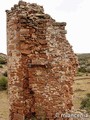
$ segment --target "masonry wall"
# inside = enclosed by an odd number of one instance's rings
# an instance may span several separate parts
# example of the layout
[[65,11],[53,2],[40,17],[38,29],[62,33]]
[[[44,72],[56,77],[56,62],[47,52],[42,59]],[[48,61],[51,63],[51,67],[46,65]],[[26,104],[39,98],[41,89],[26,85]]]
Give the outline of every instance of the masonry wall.
[[49,15],[44,13],[43,7],[36,4],[32,4],[21,1],[20,2],[9,10],[6,11],[7,15],[7,38],[8,44],[7,42],[8,56],[8,76],[9,80],[8,87],[9,91],[10,113],[10,120],[33,120],[34,117],[38,120],[56,120],[54,119],[61,120],[68,120],[68,118],[62,118],[60,114],[70,111],[72,107],[72,93],[73,95],[72,86],[77,66],[77,60],[75,55],[72,50],[72,48],[68,42],[65,36],[66,32],[65,28],[66,24],[65,22],[59,23],[52,19]]

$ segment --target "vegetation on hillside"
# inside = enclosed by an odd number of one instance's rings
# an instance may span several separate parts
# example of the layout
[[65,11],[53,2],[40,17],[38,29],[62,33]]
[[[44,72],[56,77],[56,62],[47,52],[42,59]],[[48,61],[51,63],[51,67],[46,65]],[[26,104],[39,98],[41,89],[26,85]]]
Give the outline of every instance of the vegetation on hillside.
[[90,54],[88,53],[84,54],[77,54],[78,59],[79,63],[78,73],[79,72],[86,73],[90,73]]
[[79,108],[84,109],[87,110],[90,114],[90,93],[88,93],[85,98],[82,99],[81,103],[81,107]]
[[7,56],[5,54],[1,53],[0,54],[0,67],[2,63],[3,64],[6,64],[7,62]]
[[1,76],[0,79],[0,90],[6,90],[7,88],[7,77],[3,76]]
[[6,71],[4,66],[6,66],[7,60],[7,55],[6,55],[2,53],[0,53],[0,90],[6,90],[7,88],[7,69]]

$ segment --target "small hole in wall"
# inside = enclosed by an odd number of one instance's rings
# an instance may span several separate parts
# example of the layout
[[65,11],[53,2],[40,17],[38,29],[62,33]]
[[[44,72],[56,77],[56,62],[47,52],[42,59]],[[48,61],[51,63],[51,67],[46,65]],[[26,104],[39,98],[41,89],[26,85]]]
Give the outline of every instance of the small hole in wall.
[[33,96],[34,92],[30,87],[30,94],[32,94]]
[[33,112],[31,113],[34,118],[36,116],[36,112]]

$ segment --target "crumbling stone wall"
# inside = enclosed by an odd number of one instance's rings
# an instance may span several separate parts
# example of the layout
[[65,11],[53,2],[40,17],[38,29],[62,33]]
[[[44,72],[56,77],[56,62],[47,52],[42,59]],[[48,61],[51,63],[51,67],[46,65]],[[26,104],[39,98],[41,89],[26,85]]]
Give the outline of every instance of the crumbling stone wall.
[[59,23],[52,19],[49,15],[44,13],[43,7],[36,4],[33,4],[27,3],[23,1],[19,1],[18,5],[14,5],[11,9],[6,11],[7,15],[7,33],[8,65],[8,74],[9,82],[8,87],[9,91],[10,113],[10,120],[33,120],[34,117],[38,120],[57,120],[68,120],[68,118],[62,118],[60,114],[70,111],[72,107],[72,93],[73,95],[72,86],[77,66],[77,60],[75,55],[72,50],[72,48],[68,42],[65,36],[66,32],[65,28],[66,24],[65,22]]

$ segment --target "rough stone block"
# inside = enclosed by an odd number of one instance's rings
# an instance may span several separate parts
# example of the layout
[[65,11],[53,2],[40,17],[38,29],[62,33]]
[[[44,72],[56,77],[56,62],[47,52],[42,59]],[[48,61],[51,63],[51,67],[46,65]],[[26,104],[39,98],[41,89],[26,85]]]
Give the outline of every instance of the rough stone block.
[[36,118],[41,119],[56,120],[54,119],[61,120],[70,120],[67,118],[61,118],[61,114],[70,111],[72,107],[72,96],[73,92],[72,87],[73,81],[77,68],[78,62],[76,56],[73,51],[72,48],[66,38],[65,34],[67,33],[65,29],[66,23],[64,22],[57,22],[53,19],[49,15],[44,13],[43,7],[36,4],[33,4],[27,3],[23,1],[19,1],[19,4],[14,6],[11,10],[7,11],[7,34],[8,63],[9,89],[8,87],[9,92],[10,114],[10,120],[32,120],[32,115]]

